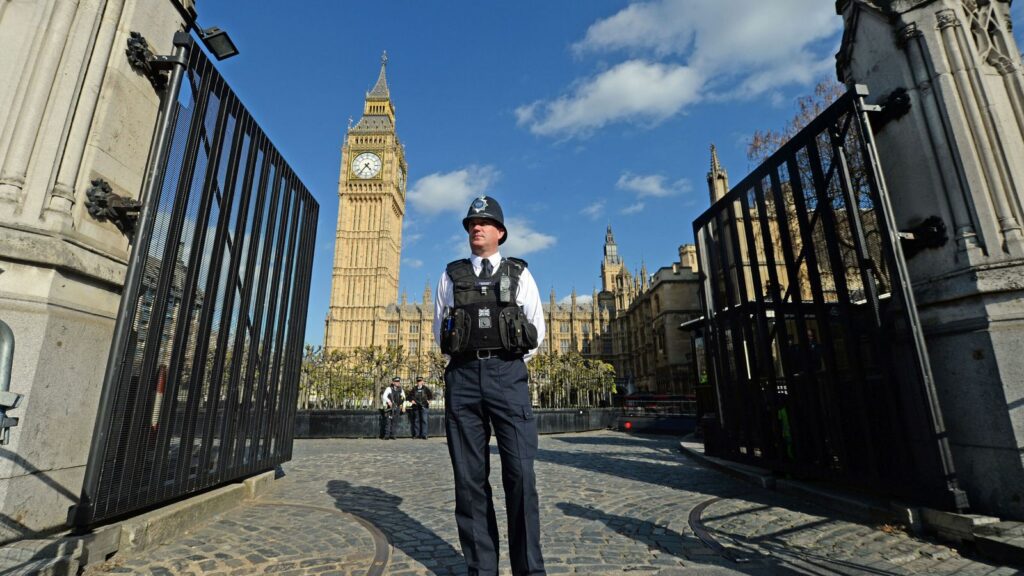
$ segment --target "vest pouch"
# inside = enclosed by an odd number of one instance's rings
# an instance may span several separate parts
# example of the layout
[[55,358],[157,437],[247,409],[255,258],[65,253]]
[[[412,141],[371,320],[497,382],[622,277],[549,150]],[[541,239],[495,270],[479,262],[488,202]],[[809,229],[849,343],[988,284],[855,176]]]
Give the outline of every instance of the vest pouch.
[[456,308],[449,311],[443,320],[441,343],[441,351],[450,356],[466,351],[468,348],[470,328],[470,318],[466,311],[460,308]]
[[501,337],[503,348],[515,354],[525,354],[537,346],[537,332],[535,327],[529,323],[520,307],[514,306],[502,309],[499,315],[499,332]]

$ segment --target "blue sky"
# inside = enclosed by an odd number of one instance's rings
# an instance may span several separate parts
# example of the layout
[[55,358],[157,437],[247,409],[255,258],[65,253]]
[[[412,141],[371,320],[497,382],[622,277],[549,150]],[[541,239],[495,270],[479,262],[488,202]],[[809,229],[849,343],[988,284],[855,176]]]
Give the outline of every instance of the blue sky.
[[[637,270],[644,261],[651,272],[678,259],[678,245],[692,242],[692,220],[709,206],[705,180],[711,142],[735,184],[752,168],[745,155],[746,142],[755,129],[781,128],[794,111],[794,100],[823,78],[832,78],[842,24],[831,0],[620,0],[483,2],[470,0],[342,2],[335,0],[303,0],[291,3],[198,1],[199,25],[227,29],[241,53],[217,66],[321,205],[306,341],[321,344],[330,288],[341,145],[349,117],[359,120],[365,95],[377,78],[382,50],[389,52],[388,80],[409,165],[409,184],[400,285],[412,301],[419,301],[428,282],[433,288],[446,262],[468,254],[460,222],[472,197],[487,193],[502,202],[510,234],[502,253],[528,259],[545,301],[552,287],[561,300],[574,288],[583,296],[600,287],[599,274],[605,228],[610,223],[627,266]],[[1022,6],[1012,7],[1018,21]]]

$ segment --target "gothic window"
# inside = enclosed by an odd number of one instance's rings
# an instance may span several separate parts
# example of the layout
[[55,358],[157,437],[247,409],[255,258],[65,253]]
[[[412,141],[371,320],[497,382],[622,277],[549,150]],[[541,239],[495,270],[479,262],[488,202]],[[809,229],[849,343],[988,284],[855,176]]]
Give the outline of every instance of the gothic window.
[[391,321],[388,325],[388,334],[397,334],[398,332],[398,323],[392,322]]
[[410,327],[409,332],[412,334],[417,334],[420,332],[420,328],[419,324],[411,324]]
[[414,353],[418,352],[419,344],[418,340],[412,339],[408,341],[408,350],[410,353]]
[[388,339],[387,343],[387,347],[390,348],[397,348],[398,346],[398,340],[396,339]]
[[560,351],[564,354],[569,352],[570,350],[570,341],[566,339],[562,339],[561,341],[560,339]]
[[560,321],[560,332],[563,333],[569,333],[571,328],[571,326],[569,322],[562,321],[561,323]]
[[582,325],[582,332],[585,336],[586,335],[590,334],[591,328],[590,324],[585,323],[583,324]]

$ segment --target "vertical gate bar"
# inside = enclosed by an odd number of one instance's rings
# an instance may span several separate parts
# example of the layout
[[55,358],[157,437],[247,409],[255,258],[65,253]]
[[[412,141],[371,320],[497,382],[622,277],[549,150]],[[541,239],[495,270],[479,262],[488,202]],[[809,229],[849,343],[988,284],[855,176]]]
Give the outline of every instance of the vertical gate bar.
[[224,405],[214,433],[219,440],[215,464],[210,473],[212,482],[218,484],[222,482],[225,468],[230,461],[231,444],[230,421],[234,413],[233,403],[237,385],[237,374],[241,357],[241,343],[239,339],[244,337],[244,316],[248,313],[243,304],[245,288],[241,270],[248,257],[246,250],[250,241],[249,222],[258,210],[259,195],[258,184],[264,166],[262,152],[259,142],[259,130],[251,116],[243,110],[241,116],[244,120],[247,138],[249,155],[242,183],[241,193],[244,198],[236,224],[229,280],[231,287],[229,291],[230,301],[225,303],[225,309],[231,312],[225,319],[224,336],[227,340],[224,347],[226,354],[230,351],[230,361],[227,357],[218,376],[223,391],[218,402]]
[[[199,387],[189,394],[184,416],[185,422],[192,422],[183,432],[181,442],[189,447],[195,445],[197,428],[206,429],[206,423],[209,418],[210,387],[205,377],[210,346],[210,334],[213,329],[213,318],[217,310],[218,285],[225,231],[225,223],[230,216],[230,197],[225,176],[224,186],[219,189],[218,175],[223,164],[226,175],[233,160],[231,147],[224,153],[226,133],[231,117],[231,101],[223,97],[225,87],[223,78],[215,74],[216,79],[210,90],[218,97],[220,103],[212,141],[206,140],[208,163],[206,178],[203,185],[204,195],[211,206],[201,221],[203,227],[209,227],[209,212],[215,202],[217,207],[217,218],[215,222],[211,252],[202,254],[207,260],[207,277],[204,291],[203,308],[197,328],[202,337],[197,338],[189,381],[199,383]],[[193,458],[189,457],[188,463],[179,459],[175,487],[175,494],[192,490],[201,485],[203,473],[202,467],[197,465],[195,478],[189,474]],[[200,460],[209,443],[209,438],[200,434]],[[236,138],[236,133],[232,132],[231,139]]]
[[[158,456],[153,451],[151,429],[144,424],[153,417],[153,410],[156,400],[156,390],[153,384],[157,382],[159,367],[158,356],[164,352],[163,336],[167,319],[168,298],[174,278],[173,273],[169,276],[159,275],[153,288],[154,298],[151,317],[146,329],[145,342],[137,378],[131,419],[125,429],[127,444],[124,461],[117,472],[120,479],[120,486],[129,486],[133,488],[128,494],[120,493],[115,511],[121,511],[149,499],[159,487],[154,485],[153,465],[146,461],[147,454],[152,456],[155,464]],[[178,248],[175,233],[178,223],[183,217],[184,208],[188,195],[187,190],[183,190],[183,179],[179,173],[172,197],[165,199],[163,195],[170,191],[164,190],[157,206],[167,201],[171,206],[167,229],[171,232],[165,239],[161,256],[162,267],[176,260]],[[203,106],[195,91],[191,91],[194,110],[189,113],[187,133],[178,134],[175,130],[174,139],[184,136],[184,150],[182,154],[182,173],[187,172],[193,160],[189,159],[193,151],[193,140],[197,127],[195,110]],[[194,71],[197,59],[194,49],[189,56],[184,78],[191,85],[189,74]],[[153,259],[153,251],[146,253],[147,262]],[[125,503],[120,496],[126,496],[130,501]],[[135,465],[140,458],[143,465]],[[169,181],[165,174],[164,183]]]
[[[779,426],[785,451],[779,455],[790,466],[798,451],[794,441],[792,405],[794,393],[787,369],[788,364],[786,351],[783,347],[789,340],[789,331],[786,323],[785,304],[781,297],[776,258],[776,245],[772,233],[772,216],[768,214],[764,188],[764,176],[777,179],[778,164],[772,163],[768,167],[767,173],[759,176],[754,184],[754,197],[760,216],[760,230],[768,279],[767,294],[771,301],[771,309],[773,313],[773,322],[770,331],[765,318],[765,331],[767,353],[771,359],[777,346],[772,344],[777,341],[778,360],[782,368],[782,377],[786,392],[784,396],[779,395],[779,379],[773,363],[770,370],[770,382],[774,391],[776,402],[776,412],[779,417],[785,411],[785,422]],[[785,437],[784,425],[789,426],[789,439]],[[767,312],[768,306],[761,300]],[[779,221],[774,221],[777,227]],[[775,204],[776,211],[779,205]]]
[[[804,315],[805,308],[802,293],[802,284],[799,273],[799,266],[791,234],[791,224],[795,218],[797,230],[800,233],[800,222],[795,198],[792,214],[787,207],[778,171],[783,167],[779,164],[769,174],[773,197],[776,208],[776,221],[779,231],[781,252],[786,268],[788,286],[787,291],[792,295],[794,316],[797,333],[793,335],[791,343],[787,337],[786,346],[799,348],[804,358],[811,357],[811,352],[806,341],[807,325]],[[787,380],[791,385],[788,390],[800,410],[800,414],[791,415],[791,421],[810,428],[811,422],[804,422],[802,418],[822,420],[821,415],[816,409],[816,400],[810,397],[811,383],[813,376],[804,373],[804,382],[795,377],[796,367],[791,367],[785,371]],[[827,451],[821,439],[822,434],[810,433],[805,435],[805,441],[813,444],[810,448],[820,461],[825,461]],[[790,193],[795,196],[793,171],[795,164],[787,159],[786,169],[790,184]],[[784,313],[782,325],[789,337],[787,319]],[[785,303],[785,297],[780,295],[780,306],[789,307]],[[792,355],[788,349],[786,356]],[[809,463],[808,459],[801,463]]]
[[[128,430],[128,441],[124,463],[121,469],[122,484],[127,477],[129,486],[137,487],[134,492],[126,495],[129,500],[147,500],[153,494],[154,486],[146,486],[142,489],[141,478],[145,471],[135,463],[146,452],[144,438],[149,432],[144,424],[147,414],[151,415],[155,395],[148,392],[158,372],[159,356],[164,347],[162,340],[167,319],[168,300],[174,281],[174,273],[160,275],[157,283],[141,369],[139,373],[137,393]],[[190,193],[190,183],[195,164],[202,122],[205,112],[205,101],[193,99],[195,106],[192,112],[182,168],[177,182],[172,210],[167,228],[169,232],[165,238],[161,262],[161,267],[174,266],[179,254],[178,243]],[[168,398],[176,394],[176,375],[168,372],[165,393]],[[201,93],[205,84],[210,82],[204,68],[199,88],[192,93]],[[190,58],[189,73],[194,72],[196,57]],[[119,500],[117,512],[126,510],[125,503]],[[129,502],[132,507],[139,502]]]
[[256,207],[250,231],[249,249],[246,259],[246,274],[242,282],[243,290],[241,309],[244,315],[246,331],[237,331],[236,335],[242,343],[241,348],[243,352],[239,369],[239,394],[236,404],[233,405],[238,411],[231,420],[230,434],[233,445],[229,467],[224,471],[229,471],[231,475],[236,475],[242,467],[246,451],[245,422],[252,405],[252,396],[255,383],[252,377],[254,351],[259,352],[259,317],[254,308],[258,296],[257,275],[258,254],[264,243],[266,192],[261,186],[266,176],[266,154],[264,150],[266,136],[262,131],[258,131],[254,142],[259,160],[259,174],[253,173],[252,189],[256,197]]
[[[880,428],[871,424],[871,407],[878,391],[874,389],[865,364],[861,359],[859,343],[852,340],[863,328],[854,328],[852,316],[855,309],[848,293],[846,300],[848,314],[845,320],[847,335],[847,350],[856,361],[852,362],[852,368],[860,383],[859,390],[846,390],[853,399],[854,419],[860,424],[856,434],[861,443],[866,461],[858,472],[868,477],[882,488],[886,487],[885,483],[893,479],[891,467],[885,466],[883,455],[878,453]],[[846,218],[868,309],[871,314],[872,330],[870,341],[877,343],[881,341],[881,324],[876,291],[873,278],[867,267],[866,242],[864,237],[858,202],[853,187],[845,143],[856,114],[856,109],[852,107],[842,118],[843,126],[831,135],[833,162],[838,168],[837,174],[846,209]]]
[[[210,292],[206,292],[198,323],[194,327],[192,321],[199,280],[204,261],[208,256],[204,250],[214,198],[213,192],[216,182],[224,133],[227,123],[227,105],[220,99],[212,144],[207,141],[207,165],[200,193],[200,199],[189,262],[188,273],[182,286],[183,296],[180,308],[183,317],[174,340],[174,354],[169,371],[177,376],[177,385],[170,402],[163,402],[171,407],[169,420],[162,414],[159,422],[169,429],[158,449],[161,464],[169,464],[167,439],[174,434],[175,423],[180,417],[181,423],[178,452],[179,473],[175,475],[173,484],[165,483],[163,493],[179,494],[187,484],[192,461],[197,410],[201,398],[202,380],[201,376],[209,338],[196,337],[196,347],[192,352],[192,365],[188,378],[189,386],[184,413],[178,414],[180,391],[184,378],[184,370],[190,333],[194,329],[200,334],[208,334],[207,326],[212,319],[212,307],[209,302]],[[204,83],[204,90],[200,96],[209,108],[211,97],[219,94],[223,79],[218,75],[207,73],[212,77],[210,83]],[[204,126],[201,136],[206,134]]]
[[[771,458],[784,464],[786,459],[780,458],[785,441],[783,437],[774,433],[778,402],[778,390],[774,370],[770,361],[772,357],[767,320],[767,311],[764,300],[760,267],[762,254],[758,253],[753,227],[753,218],[750,206],[749,197],[750,192],[756,193],[757,187],[744,190],[738,199],[746,217],[744,229],[748,251],[748,255],[751,259],[750,271],[754,290],[754,314],[756,333],[752,331],[756,362],[754,368],[754,377],[758,383],[759,394],[765,399],[766,419],[762,424],[762,430],[773,433],[766,437],[771,440],[770,445],[773,454],[766,454],[765,458]],[[761,373],[767,364],[767,369],[769,390],[765,390],[761,382]],[[758,223],[763,228],[763,213],[758,212]]]
[[[228,326],[231,320],[231,306],[233,290],[230,280],[236,260],[233,255],[237,244],[230,235],[232,215],[238,217],[233,208],[238,201],[241,213],[244,192],[240,191],[239,172],[247,158],[242,158],[248,131],[242,112],[242,105],[238,98],[226,91],[223,96],[224,107],[228,110],[229,118],[234,118],[234,129],[231,139],[231,147],[228,153],[227,169],[224,175],[223,205],[217,231],[218,242],[214,249],[214,260],[217,264],[217,275],[212,279],[219,287],[221,278],[225,278],[223,295],[218,293],[213,305],[220,305],[220,325],[217,331],[217,344],[210,373],[209,391],[206,404],[208,415],[204,423],[203,446],[200,450],[199,484],[204,485],[215,480],[215,475],[211,474],[210,464],[215,448],[219,457],[222,447],[216,445],[219,414],[222,409],[220,401],[220,390],[223,383],[224,367],[227,351]],[[224,272],[225,247],[227,258],[227,273]]]
[[[281,345],[285,339],[284,326],[286,315],[284,308],[289,300],[288,287],[284,286],[291,277],[293,264],[295,257],[287,238],[291,233],[289,225],[293,219],[297,194],[291,194],[287,200],[287,207],[279,225],[284,227],[282,233],[278,235],[278,272],[275,276],[271,297],[272,331],[268,336],[269,340],[266,369],[266,381],[256,407],[255,421],[258,427],[254,463],[249,470],[256,471],[267,466],[271,431],[280,418],[274,409],[280,385],[279,380],[281,371],[280,360],[282,356]],[[292,173],[288,171],[286,189],[292,192]]]
[[[836,172],[835,158],[829,168],[829,175],[825,176],[817,135],[814,136],[807,148],[822,227],[836,296],[836,302],[833,309],[838,310],[846,332],[843,342],[849,354],[851,328],[849,324],[849,292],[846,281],[845,264],[840,248],[839,233],[831,197],[828,192],[829,183]],[[843,410],[838,407],[850,404],[851,387],[841,381],[836,346],[837,339],[830,320],[827,316],[819,325],[822,347],[825,353],[825,366],[832,382],[823,388],[831,405],[836,407],[835,414],[849,415],[850,410]],[[847,458],[842,465],[843,475],[860,474],[862,467],[870,467],[870,462],[865,462],[864,439],[860,434],[862,427],[846,418],[840,418],[837,424],[841,435],[840,440]],[[831,139],[829,132],[839,118],[832,118],[827,128],[819,134],[825,134]]]
[[[859,269],[862,282],[864,286],[866,300],[872,314],[873,323],[880,330],[882,326],[878,292],[874,276],[871,272],[873,264],[866,248],[867,244],[864,233],[864,229],[858,202],[853,187],[850,168],[845,150],[845,135],[848,131],[844,130],[844,137],[833,141],[833,154],[839,158],[840,162],[839,167],[840,171],[842,191],[848,208],[847,213]],[[856,116],[856,110],[851,110],[847,116],[847,121],[852,123]]]
[[263,306],[265,316],[263,336],[263,351],[260,355],[259,377],[247,433],[252,439],[250,462],[245,468],[247,474],[257,470],[261,464],[260,457],[264,428],[262,418],[266,416],[263,406],[272,383],[272,358],[276,353],[275,346],[278,329],[277,306],[282,269],[289,258],[283,253],[285,237],[287,232],[286,221],[290,207],[290,171],[282,167],[282,173],[278,175],[279,201],[275,201],[275,206],[280,205],[280,213],[274,216],[274,245],[270,250],[270,257],[265,266],[270,266],[269,293]]
[[[221,323],[218,333],[218,342],[212,375],[211,396],[214,400],[212,408],[214,416],[207,423],[206,435],[210,440],[210,448],[201,456],[201,467],[208,483],[217,483],[226,442],[224,431],[227,417],[227,399],[222,403],[221,389],[226,384],[230,391],[231,377],[229,373],[225,382],[225,367],[231,371],[235,360],[234,354],[228,359],[229,341],[233,340],[231,329],[233,325],[236,292],[239,288],[238,274],[243,256],[242,250],[251,201],[251,185],[258,157],[258,150],[252,133],[254,122],[236,98],[232,97],[236,113],[236,140],[238,163],[227,177],[238,206],[233,236],[229,236],[229,260]],[[209,469],[216,448],[216,470]],[[229,212],[234,212],[235,207],[233,203]]]
[[935,385],[923,331],[918,314],[911,280],[902,249],[894,234],[898,229],[878,157],[864,99],[868,92],[865,86],[857,85],[851,92],[855,93],[854,103],[860,129],[862,148],[867,159],[866,166],[886,225],[880,227],[885,244],[889,248],[885,252],[890,261],[891,268],[897,272],[891,282],[899,282],[898,290],[903,299],[906,318],[912,336],[915,360],[919,381],[918,389],[926,408],[925,414],[928,419],[929,431],[935,444],[945,493],[934,495],[937,499],[959,511],[967,509],[969,505],[966,493],[960,489]]
[[[723,330],[723,337],[727,331],[728,337],[721,340],[722,356],[727,362],[731,362],[731,370],[725,370],[723,382],[728,382],[729,388],[729,404],[734,408],[745,405],[736,398],[743,390],[736,382],[739,370],[734,330],[730,317],[725,309],[720,309],[716,315],[716,319]],[[727,304],[730,310],[738,304],[738,299],[734,294],[732,281],[729,275],[726,242],[727,233],[722,224],[722,208],[720,207],[715,217],[716,228],[718,233],[718,255]],[[747,418],[741,418],[735,421],[736,427],[734,432],[744,444],[749,444],[749,423]],[[715,205],[728,206],[723,200]],[[733,349],[731,355],[728,348],[731,342]]]
[[[267,195],[266,180],[270,165],[268,161],[266,147],[268,142],[264,133],[259,140],[259,149],[263,154],[263,162],[260,168],[260,176],[253,181],[258,196],[256,213],[259,221],[254,222],[259,232],[254,234],[250,242],[249,263],[246,267],[246,277],[247,293],[251,296],[255,288],[255,295],[246,306],[252,314],[245,371],[243,378],[242,411],[237,421],[236,434],[238,441],[235,457],[237,469],[245,469],[246,454],[250,454],[248,430],[250,418],[254,407],[253,400],[260,384],[254,375],[260,358],[260,345],[263,340],[263,316],[260,308],[265,287],[267,238],[272,231],[272,215],[266,212]],[[273,209],[272,199],[270,209]]]
[[177,97],[191,43],[176,34],[174,38],[173,65],[164,91],[151,143],[145,178],[139,199],[141,206],[135,238],[136,242],[130,253],[113,336],[104,377],[79,503],[69,511],[69,522],[77,532],[93,521],[100,472],[109,436],[113,404],[117,384],[125,367],[124,356],[131,331],[128,319],[134,317],[137,309],[137,292],[142,279],[144,260],[150,241],[155,213],[151,201],[157,194],[165,169],[173,130]]
[[[297,275],[298,290],[296,299],[289,317],[294,324],[291,340],[291,372],[296,382],[300,371],[302,345],[306,324],[306,315],[300,312],[307,309],[312,275],[312,262],[314,258],[318,215],[318,204],[314,202],[310,194],[305,192],[306,200],[304,204],[302,229],[305,236],[305,245],[302,253],[302,264],[301,273]],[[288,411],[288,419],[283,430],[284,434],[285,456],[291,459],[294,434],[295,404],[297,387],[292,387],[293,393],[287,397],[284,405]]]
[[[741,222],[745,215],[735,214],[735,208],[739,190],[734,190],[724,197],[724,208],[729,224],[728,231],[736,279],[736,300],[734,305],[729,311],[729,315],[734,348],[734,357],[737,363],[737,381],[743,384],[738,387],[746,397],[763,398],[758,386],[754,382],[750,357],[748,350],[749,331],[745,316],[748,303],[747,285],[745,267],[738,228],[746,225]],[[754,458],[754,445],[758,446],[764,454],[762,429],[765,425],[761,407],[756,402],[742,402],[749,419],[744,420],[749,424],[746,428],[746,442],[748,446],[748,457]],[[738,372],[744,370],[745,374]]]
[[287,439],[289,431],[287,418],[281,417],[283,410],[288,410],[287,397],[288,384],[292,376],[291,359],[293,342],[292,315],[295,298],[295,286],[299,252],[302,239],[302,232],[299,227],[301,222],[300,216],[303,206],[302,197],[295,188],[295,174],[290,172],[286,185],[293,204],[290,215],[288,241],[288,253],[292,255],[288,264],[288,272],[285,276],[286,282],[282,301],[281,330],[284,337],[281,342],[282,350],[281,371],[278,377],[278,393],[275,398],[276,404],[274,421],[279,423],[273,434],[275,454],[274,459],[277,464],[284,460],[283,439]]
[[[195,250],[193,237],[193,248],[190,252],[188,266],[181,283],[181,293],[176,325],[171,327],[172,335],[169,339],[170,357],[166,370],[168,384],[158,417],[155,443],[151,443],[149,449],[152,453],[154,463],[149,475],[152,496],[162,498],[167,492],[167,486],[162,482],[164,470],[170,459],[170,440],[174,435],[178,417],[178,401],[182,376],[181,371],[185,356],[185,347],[191,327],[189,320],[193,301],[193,286],[196,281],[201,257],[201,250]],[[178,184],[174,210],[181,211],[182,218],[176,225],[173,216],[168,239],[176,238],[180,239],[190,201],[197,193],[200,197],[200,206],[203,202],[203,190],[192,190],[195,176],[195,170],[206,129],[205,124],[210,86],[217,79],[210,77],[208,62],[201,61],[201,87],[192,97],[196,107],[191,126],[199,129],[193,132],[195,139],[190,141],[186,159]],[[176,274],[172,272],[169,276],[168,290],[173,289]],[[182,444],[179,439],[178,458],[182,457]],[[158,342],[162,342],[166,328],[162,328]],[[164,277],[168,278],[166,260],[164,260]],[[176,260],[171,269],[176,270]],[[178,246],[178,241],[173,241],[174,246]]]
[[[790,182],[795,210],[797,214],[801,239],[801,254],[797,261],[804,260],[806,264],[816,318],[819,323],[818,329],[821,330],[821,324],[827,321],[828,316],[825,304],[816,252],[814,251],[813,229],[809,220],[805,202],[801,172],[794,154],[787,159],[787,165],[790,176]],[[841,441],[843,437],[835,411],[835,406],[827,404],[827,396],[822,396],[821,391],[827,387],[827,383],[822,383],[816,370],[808,370],[809,381],[814,383],[814,389],[818,392],[815,397],[823,416],[821,420],[825,425],[824,429],[831,429],[831,433],[826,435],[824,439],[829,451],[826,455],[830,460],[838,456],[845,466],[846,458]],[[800,337],[801,348],[806,357],[814,358],[806,330]]]

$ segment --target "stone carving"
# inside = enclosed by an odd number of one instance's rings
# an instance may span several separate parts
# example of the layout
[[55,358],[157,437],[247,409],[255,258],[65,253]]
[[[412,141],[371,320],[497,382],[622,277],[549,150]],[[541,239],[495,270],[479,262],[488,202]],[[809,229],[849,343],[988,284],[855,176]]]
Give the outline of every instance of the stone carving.
[[936,17],[939,29],[945,29],[951,27],[959,26],[959,22],[954,11],[952,10],[944,10],[937,13]]
[[1006,47],[1010,44],[1006,39],[1009,29],[1003,25],[1006,21],[1002,18],[992,3],[987,1],[976,3],[972,0],[967,0],[965,4],[972,34],[980,59],[997,69],[1002,74],[1007,74],[1015,71],[1014,61],[1006,51]]
[[896,40],[897,44],[901,49],[905,49],[906,46],[913,38],[920,37],[922,34],[916,23],[910,23],[897,31],[896,36]]

